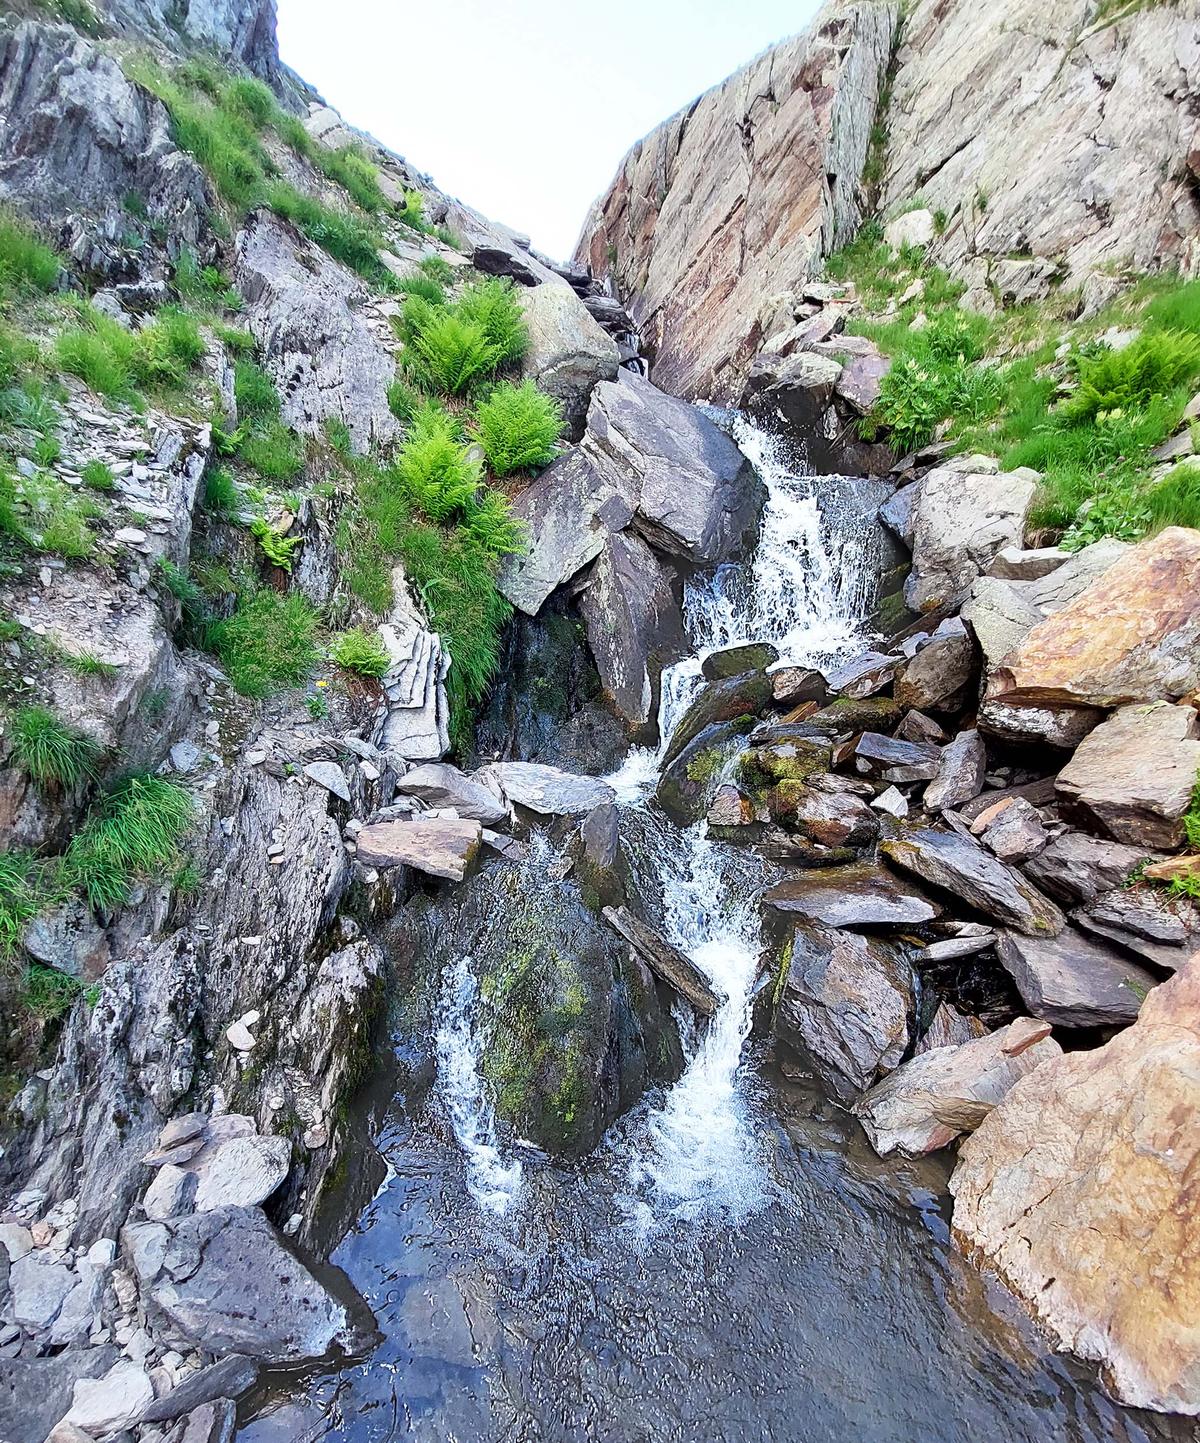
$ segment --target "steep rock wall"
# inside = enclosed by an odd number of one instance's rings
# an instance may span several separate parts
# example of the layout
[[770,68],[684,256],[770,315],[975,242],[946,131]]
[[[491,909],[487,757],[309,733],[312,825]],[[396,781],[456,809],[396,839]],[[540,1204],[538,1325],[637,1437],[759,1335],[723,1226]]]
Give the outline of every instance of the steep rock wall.
[[879,91],[897,28],[897,5],[840,1],[826,8],[810,31],[775,47],[659,127],[629,152],[607,194],[596,204],[584,228],[575,258],[609,279],[628,305],[653,362],[652,378],[664,390],[690,398],[728,399],[736,395],[756,345],[759,308],[771,293],[789,289],[813,271],[821,256],[851,237],[862,216],[861,178]]
[[688,397],[736,398],[778,294],[819,273],[823,257],[851,237],[867,206],[861,179],[875,120],[887,137],[875,206],[884,218],[917,200],[945,218],[928,254],[967,281],[974,305],[1029,300],[1062,283],[1081,288],[1093,306],[1112,294],[1121,267],[1195,269],[1200,216],[1196,95],[1200,65],[1200,7],[1194,1],[1147,7],[1116,23],[1097,21],[1098,0],[1076,0],[1050,7],[1028,0],[1006,0],[984,7],[971,0],[917,0],[903,22],[889,88],[879,84],[897,34],[894,7],[840,2],[824,8],[809,33],[780,43],[634,146],[585,223],[576,256],[606,278],[640,325],[657,384]]

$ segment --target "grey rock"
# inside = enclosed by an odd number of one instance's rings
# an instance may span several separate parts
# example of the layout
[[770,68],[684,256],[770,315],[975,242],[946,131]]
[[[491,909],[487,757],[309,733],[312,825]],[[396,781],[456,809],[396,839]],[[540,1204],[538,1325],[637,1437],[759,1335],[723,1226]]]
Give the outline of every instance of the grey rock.
[[785,667],[771,673],[774,700],[783,704],[796,705],[809,701],[815,701],[823,707],[828,699],[828,687],[824,676],[821,672],[808,668]]
[[149,1375],[141,1364],[122,1359],[100,1378],[78,1380],[75,1385],[72,1404],[65,1419],[96,1437],[117,1432],[139,1422],[143,1412],[153,1400],[154,1394]]
[[205,1404],[223,1398],[236,1399],[252,1387],[258,1376],[259,1366],[253,1359],[233,1353],[189,1376],[164,1397],[156,1400],[143,1410],[140,1421],[144,1424],[171,1421]]
[[529,344],[522,361],[522,376],[534,378],[539,388],[559,401],[570,432],[577,435],[582,428],[592,392],[599,382],[610,380],[617,375],[619,359],[617,345],[589,313],[585,305],[568,286],[546,284],[519,291],[519,298],[529,334]]
[[595,564],[579,604],[587,627],[588,644],[605,691],[622,718],[636,729],[648,728],[655,713],[655,687],[663,667],[680,658],[687,650],[674,573],[637,534],[626,532],[609,537]]
[[605,907],[602,912],[604,919],[637,953],[651,970],[683,998],[703,1017],[711,1017],[717,1009],[720,1000],[709,979],[695,963],[624,907]]
[[928,922],[941,915],[941,907],[882,868],[868,863],[829,868],[790,877],[770,887],[764,895],[764,902],[776,911],[830,927],[847,928],[884,925],[903,926]]
[[106,1372],[117,1359],[117,1350],[109,1344],[86,1348],[72,1347],[48,1356],[5,1359],[0,1365],[0,1437],[7,1443],[44,1443],[54,1426],[69,1410],[74,1388],[80,1380],[94,1378]]
[[853,1108],[877,1153],[884,1157],[898,1151],[907,1156],[920,1156],[944,1147],[964,1132],[972,1131],[1020,1079],[1049,1058],[1061,1056],[1061,1048],[1050,1036],[1050,1025],[1022,1017],[990,1035],[924,1051],[887,1076],[856,1103]]
[[1027,863],[1025,870],[1043,891],[1065,903],[1086,902],[1122,884],[1147,857],[1146,849],[1127,845],[1073,830],[1050,840],[1045,849]]
[[914,998],[912,973],[895,949],[878,940],[817,925],[795,928],[790,963],[782,985],[774,1026],[779,1036],[802,1057],[838,1101],[846,1105],[899,1064],[907,1049]]
[[830,692],[857,699],[873,696],[890,685],[901,663],[901,658],[871,651],[867,651],[839,666],[827,674],[826,679]]
[[305,765],[303,771],[310,779],[347,803],[350,801],[350,792],[345,773],[338,763],[327,761],[316,761]]
[[880,507],[879,514],[880,520],[910,548],[914,537],[915,514],[920,484],[918,480],[901,487]]
[[923,476],[913,516],[913,571],[905,586],[905,599],[911,610],[923,612],[953,603],[964,596],[1002,548],[1020,544],[1038,480],[1036,473],[1024,470],[1001,473],[991,470],[968,471],[962,466],[941,466]]
[[[936,1048],[959,1045],[972,1039],[986,1035],[986,1027],[978,1018],[961,1013],[949,1003],[941,1002],[928,1028],[918,1041],[914,1049],[914,1056]],[[994,945],[994,934],[989,934],[986,939],[987,946]],[[977,941],[981,939],[961,939]]]
[[611,870],[616,864],[620,855],[619,815],[614,802],[603,802],[588,812],[580,826],[580,833],[586,858],[593,867]]
[[847,792],[816,785],[820,778],[812,777],[807,786],[776,789],[770,800],[770,809],[774,820],[791,832],[806,839],[816,847],[840,851],[846,849],[860,853],[872,847],[879,834],[880,826],[878,818],[864,800]]
[[26,927],[21,941],[26,951],[37,960],[77,979],[91,979],[102,976],[110,961],[111,951],[105,930],[97,923],[93,910],[80,900],[70,900],[38,914]]
[[493,826],[505,820],[508,814],[507,807],[486,787],[448,763],[431,763],[411,769],[399,780],[398,789],[406,795],[417,797],[432,807],[451,807],[463,818],[477,821],[486,826]]
[[31,1234],[28,1228],[20,1224],[11,1222],[0,1222],[0,1246],[5,1252],[10,1262],[15,1262],[30,1252],[33,1246]]
[[161,1272],[171,1235],[163,1222],[153,1221],[147,1223],[127,1225],[121,1232],[122,1250],[128,1257],[140,1279],[144,1282],[152,1282]]
[[722,649],[711,653],[703,659],[702,674],[706,680],[714,681],[742,675],[754,671],[765,671],[779,660],[778,649],[769,643],[748,643]]
[[367,324],[358,307],[367,292],[360,279],[271,212],[262,209],[249,218],[237,237],[234,282],[245,303],[245,319],[283,399],[282,419],[304,435],[318,435],[328,420],[344,422],[360,452],[394,437],[399,429],[387,403],[387,390],[395,375],[393,357]]
[[353,1331],[345,1309],[279,1241],[258,1208],[221,1208],[191,1216],[173,1225],[172,1246],[192,1252],[198,1262],[186,1278],[159,1280],[150,1291],[154,1303],[183,1335],[213,1353],[240,1353],[266,1362],[293,1363],[322,1357],[336,1345],[353,1345]]
[[53,1262],[42,1250],[35,1250],[13,1262],[9,1270],[12,1316],[19,1325],[30,1330],[42,1330],[51,1326],[77,1280],[71,1268],[60,1262]]
[[388,705],[374,738],[380,750],[393,753],[409,762],[439,761],[449,750],[449,705],[445,685],[452,660],[443,647],[440,637],[431,631],[410,592],[403,568],[397,565],[392,574],[393,607],[378,631],[389,656],[389,667],[381,682]]
[[511,803],[515,803],[541,815],[571,816],[583,814],[602,804],[612,802],[616,795],[608,784],[598,779],[573,775],[557,768],[541,764],[514,761],[490,763],[475,775]]
[[923,801],[927,810],[934,811],[953,809],[979,795],[983,788],[986,765],[986,748],[978,731],[969,730],[960,733],[942,750],[935,777],[925,791]]
[[1004,548],[996,555],[985,574],[1005,580],[1024,581],[1036,581],[1058,569],[1071,559],[1072,553],[1056,546],[1025,550],[1015,546]]
[[[867,731],[862,733],[854,744],[853,755],[870,772],[892,781],[907,780],[931,780],[938,773],[942,759],[942,749],[930,744],[903,741],[874,732]],[[891,774],[904,769],[903,777]]]
[[356,837],[358,859],[364,864],[376,867],[408,866],[432,876],[459,882],[469,873],[477,860],[483,830],[477,820],[439,818],[419,820],[378,822],[363,828]]
[[186,1166],[198,1177],[194,1205],[198,1213],[226,1207],[249,1207],[264,1201],[277,1189],[287,1175],[291,1160],[291,1145],[286,1138],[278,1136],[234,1137],[211,1149],[207,1148]]
[[1134,888],[1120,887],[1097,896],[1071,914],[1072,920],[1089,933],[1112,942],[1122,950],[1165,970],[1175,971],[1200,947],[1200,908],[1188,898],[1170,898],[1162,890],[1148,886]]
[[1047,844],[1049,837],[1040,815],[1025,798],[1011,798],[984,812],[971,824],[971,831],[1001,860],[1019,865],[1027,862],[1038,854]]
[[1070,925],[1054,936],[1029,936],[1002,929],[996,946],[1000,961],[1013,978],[1032,1014],[1064,1027],[1085,1027],[1126,1024],[1136,1019],[1142,1002],[1156,980],[1144,969],[1121,957],[1112,949],[1087,937]]
[[676,724],[664,755],[664,764],[669,765],[700,732],[715,724],[757,713],[768,705],[772,697],[772,681],[765,673],[758,671],[705,683]]
[[1033,936],[1050,938],[1062,930],[1066,921],[1059,909],[1041,894],[1014,869],[1005,865],[968,837],[951,832],[917,829],[900,838],[887,839],[881,845],[882,852],[898,867],[955,896],[979,913]]
[[943,622],[899,672],[895,681],[895,699],[902,707],[936,711],[957,711],[964,701],[975,670],[975,649],[962,621],[956,617]]
[[588,415],[584,449],[603,465],[632,479],[637,499],[635,523],[655,548],[697,564],[714,564],[739,554],[744,540],[756,530],[763,492],[750,464],[731,439],[701,411],[628,372],[617,382],[597,386]]
[[856,413],[864,414],[871,409],[880,396],[881,382],[891,368],[891,359],[882,355],[876,354],[855,357],[846,364],[835,384],[835,394],[848,404]]
[[1056,788],[1061,799],[1103,826],[1118,841],[1148,848],[1174,848],[1182,840],[1182,818],[1188,807],[1200,768],[1200,718],[1191,706],[1161,704],[1124,706],[1089,734],[1057,778]]
[[160,1167],[142,1199],[145,1214],[151,1221],[162,1222],[169,1218],[187,1213],[193,1207],[196,1185],[195,1174],[173,1164],[168,1163]]

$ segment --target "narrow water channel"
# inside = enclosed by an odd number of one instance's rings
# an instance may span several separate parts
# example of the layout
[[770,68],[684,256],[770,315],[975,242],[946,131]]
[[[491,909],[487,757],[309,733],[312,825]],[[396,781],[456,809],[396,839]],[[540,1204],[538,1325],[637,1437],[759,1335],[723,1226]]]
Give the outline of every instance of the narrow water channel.
[[[707,973],[724,1002],[704,1031],[684,1025],[684,1073],[619,1120],[596,1153],[572,1166],[556,1165],[497,1126],[480,1072],[477,987],[469,955],[448,959],[432,1002],[435,1025],[427,1058],[403,1058],[401,1087],[366,1099],[388,1176],[333,1256],[373,1307],[383,1339],[371,1356],[336,1371],[273,1381],[238,1434],[244,1443],[379,1443],[395,1439],[496,1443],[929,1443],[1187,1439],[1186,1425],[1114,1407],[1089,1371],[1054,1356],[1021,1312],[962,1259],[948,1237],[947,1160],[879,1161],[854,1123],[806,1085],[788,1078],[749,1036],[752,989],[760,971],[759,894],[767,876],[751,855],[670,823],[652,801],[663,748],[634,750],[611,780],[621,801],[622,837],[643,901],[655,908],[657,927]],[[879,536],[851,481],[810,475],[770,437],[738,417],[734,434],[769,488],[756,556],[688,588],[686,614],[695,654],[664,677],[661,722],[666,739],[694,691],[705,652],[740,641],[772,640],[788,663],[828,663],[862,646],[879,566]],[[552,867],[540,905],[554,905]]]

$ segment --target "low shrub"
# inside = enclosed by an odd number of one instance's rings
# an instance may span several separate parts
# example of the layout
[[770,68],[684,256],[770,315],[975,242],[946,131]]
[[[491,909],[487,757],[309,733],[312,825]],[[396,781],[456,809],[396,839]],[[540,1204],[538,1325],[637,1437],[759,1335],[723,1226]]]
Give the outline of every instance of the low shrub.
[[1157,483],[1146,488],[1145,495],[1149,530],[1157,531],[1169,526],[1200,528],[1200,461],[1186,461],[1174,467]]
[[502,383],[477,407],[475,429],[493,475],[502,476],[544,465],[554,458],[563,427],[561,408],[553,398],[540,391],[531,379],[517,385]]
[[35,961],[27,969],[20,1003],[26,1012],[43,1022],[54,1021],[68,1013],[83,990],[83,983],[76,978]]
[[58,787],[66,791],[95,778],[103,749],[90,737],[64,724],[48,709],[36,705],[19,710],[12,719],[10,738],[13,760],[40,788]]
[[342,633],[334,639],[330,646],[330,656],[334,663],[346,670],[368,677],[379,679],[386,675],[392,660],[378,632],[371,633],[356,627]]
[[285,688],[302,684],[320,658],[316,643],[317,617],[311,605],[296,592],[283,595],[265,588],[239,598],[236,610],[230,618],[216,623],[211,627],[211,644],[222,661],[234,687],[245,696],[264,697]]
[[456,271],[442,256],[431,254],[423,257],[418,264],[420,272],[443,287],[452,283]]

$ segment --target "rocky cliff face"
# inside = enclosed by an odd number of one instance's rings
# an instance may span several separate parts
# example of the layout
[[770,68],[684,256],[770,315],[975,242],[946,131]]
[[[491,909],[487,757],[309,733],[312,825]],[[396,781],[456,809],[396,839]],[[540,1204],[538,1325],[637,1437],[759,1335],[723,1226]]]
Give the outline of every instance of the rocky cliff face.
[[939,216],[928,254],[965,281],[976,304],[1032,299],[1060,286],[1082,287],[1094,305],[1109,297],[1120,268],[1195,267],[1198,223],[1196,77],[1200,70],[1200,23],[1191,4],[1135,7],[1119,24],[1107,23],[1096,0],[1078,0],[1048,9],[1032,0],[1008,0],[984,7],[962,0],[917,0],[900,25],[893,6],[827,5],[808,33],[780,44],[658,128],[630,152],[584,226],[576,255],[607,280],[640,325],[658,383],[685,396],[736,398],[782,292],[800,290],[873,207],[886,218],[915,203]]
[[789,289],[818,269],[820,257],[852,237],[864,212],[860,178],[898,22],[898,6],[886,3],[837,3],[827,8],[809,32],[772,49],[656,129],[627,155],[611,187],[589,215],[576,255],[627,301],[651,360],[654,381],[676,395],[735,400],[761,335],[770,296]]

